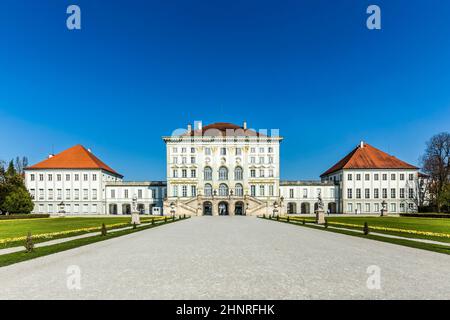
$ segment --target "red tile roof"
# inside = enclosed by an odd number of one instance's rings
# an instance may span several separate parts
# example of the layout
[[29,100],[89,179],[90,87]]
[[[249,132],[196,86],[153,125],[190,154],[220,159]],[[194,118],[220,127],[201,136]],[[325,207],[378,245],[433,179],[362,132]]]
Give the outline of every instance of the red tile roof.
[[418,168],[394,157],[368,144],[364,143],[359,145],[338,162],[322,174],[321,177],[335,172],[342,169],[418,169]]
[[209,125],[203,126],[201,131],[197,129],[198,130],[192,130],[190,133],[188,132],[184,135],[193,136],[195,135],[200,136],[206,135],[204,136],[256,136],[258,137],[263,136],[267,136],[257,132],[253,130],[248,129],[244,129],[243,127],[230,123],[221,122],[217,122]]
[[111,173],[115,175],[122,176],[99,159],[91,152],[81,145],[76,145],[54,156],[36,164],[27,168],[32,170],[37,169],[102,169]]

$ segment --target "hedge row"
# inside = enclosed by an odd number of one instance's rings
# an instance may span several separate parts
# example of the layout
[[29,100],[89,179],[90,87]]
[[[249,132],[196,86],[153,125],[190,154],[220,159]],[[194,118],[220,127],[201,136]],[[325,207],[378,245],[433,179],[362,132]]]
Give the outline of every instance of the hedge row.
[[405,217],[416,217],[433,218],[450,218],[450,214],[440,213],[401,213],[400,216]]
[[4,220],[21,219],[27,219],[44,218],[48,218],[51,216],[48,214],[12,214],[8,215],[0,215],[0,220]]

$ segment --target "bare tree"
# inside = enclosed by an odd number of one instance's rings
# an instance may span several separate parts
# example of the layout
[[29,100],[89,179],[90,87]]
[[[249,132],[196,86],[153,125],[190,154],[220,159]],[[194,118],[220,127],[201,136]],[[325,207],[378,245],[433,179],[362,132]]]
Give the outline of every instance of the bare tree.
[[450,133],[446,132],[443,132],[432,137],[427,143],[425,153],[422,157],[422,164],[423,170],[429,177],[429,191],[432,203],[434,204],[439,212],[443,204],[441,200],[443,192],[445,192],[447,186],[450,182]]

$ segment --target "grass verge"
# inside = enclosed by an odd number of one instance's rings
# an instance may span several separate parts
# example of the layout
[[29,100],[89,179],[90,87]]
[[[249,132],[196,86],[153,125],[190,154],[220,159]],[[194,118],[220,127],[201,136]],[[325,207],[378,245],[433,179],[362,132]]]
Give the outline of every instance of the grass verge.
[[[372,234],[364,235],[360,233],[350,231],[331,228],[326,228],[312,224],[310,222],[303,225],[300,221],[288,221],[279,219],[278,222],[288,223],[293,225],[315,229],[320,230],[326,232],[331,232],[343,234],[356,237],[368,239],[390,243],[404,246],[436,252],[446,254],[450,254],[450,246],[435,244],[424,243],[410,240],[406,239],[399,239],[389,238]],[[277,222],[277,220],[273,219],[271,220]],[[361,231],[363,229],[357,229]],[[332,226],[332,224],[329,225]]]
[[149,229],[171,223],[183,220],[177,219],[176,220],[168,219],[168,222],[160,222],[153,225],[151,224],[147,226],[139,227],[135,229],[130,229],[121,231],[117,231],[113,233],[109,233],[105,236],[99,235],[70,241],[54,245],[35,248],[33,252],[28,253],[24,250],[25,251],[18,252],[2,255],[0,255],[0,267],[7,266],[16,263],[44,256],[59,252],[68,250],[90,244],[114,238],[133,233]]

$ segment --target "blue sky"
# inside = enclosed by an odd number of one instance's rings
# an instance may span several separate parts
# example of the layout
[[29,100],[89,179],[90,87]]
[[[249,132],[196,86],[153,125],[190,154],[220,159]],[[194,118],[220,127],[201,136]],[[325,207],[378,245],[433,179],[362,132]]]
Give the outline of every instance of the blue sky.
[[[279,128],[282,136],[281,177],[287,179],[314,179],[353,148],[361,139],[410,163],[417,164],[426,142],[433,134],[450,130],[450,1],[360,1],[352,0],[330,1],[317,0],[303,1],[180,1],[147,1],[43,0],[39,1],[5,0],[0,15],[0,160],[26,155],[32,163],[40,161],[53,150],[57,152],[79,143],[91,148],[93,152],[128,179],[165,179],[165,146],[160,137],[195,121],[241,123],[246,119],[252,128]],[[66,9],[69,4],[78,4],[82,12],[82,30],[70,31],[65,27]],[[366,7],[371,4],[380,5],[382,13],[382,30],[371,31],[366,28]]]

